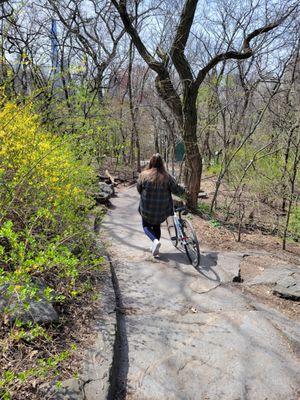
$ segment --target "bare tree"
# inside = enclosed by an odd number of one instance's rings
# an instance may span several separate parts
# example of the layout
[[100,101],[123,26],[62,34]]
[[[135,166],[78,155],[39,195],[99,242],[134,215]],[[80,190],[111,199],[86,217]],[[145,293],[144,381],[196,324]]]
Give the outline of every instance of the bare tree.
[[117,47],[125,31],[118,28],[116,21],[116,16],[114,11],[108,2],[104,1],[100,2],[91,0],[89,5],[92,10],[87,15],[85,2],[81,0],[73,0],[65,3],[54,0],[48,0],[49,4],[63,25],[76,40],[82,52],[90,57],[93,61],[95,67],[94,88],[97,91],[100,102],[103,98],[103,86],[104,74],[107,69],[116,55],[117,51]]
[[[196,104],[199,87],[213,68],[222,61],[231,59],[242,60],[252,57],[254,53],[250,43],[256,38],[273,30],[285,21],[295,11],[298,5],[294,5],[273,21],[253,30],[246,35],[245,31],[249,26],[242,26],[244,38],[240,51],[232,49],[232,40],[227,50],[211,56],[204,66],[194,73],[192,67],[185,54],[188,40],[194,20],[198,3],[198,0],[186,0],[184,3],[178,25],[177,25],[173,40],[166,52],[159,46],[156,51],[156,57],[149,50],[145,41],[143,41],[133,23],[133,19],[128,11],[127,0],[112,0],[121,17],[125,29],[132,39],[141,56],[151,69],[156,72],[156,88],[159,94],[170,108],[174,114],[181,129],[186,151],[187,171],[188,169],[186,184],[190,193],[189,204],[192,208],[196,207],[200,185],[202,169],[202,160],[197,141],[197,111]],[[170,69],[171,62],[179,77],[182,89],[182,95],[177,91],[171,78]],[[241,23],[238,20],[237,25]]]

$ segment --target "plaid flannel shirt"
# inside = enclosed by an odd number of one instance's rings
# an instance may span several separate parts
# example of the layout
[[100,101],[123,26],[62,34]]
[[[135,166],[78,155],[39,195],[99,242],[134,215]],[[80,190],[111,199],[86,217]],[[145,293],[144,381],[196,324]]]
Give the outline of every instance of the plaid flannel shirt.
[[156,185],[150,181],[138,179],[137,185],[137,189],[141,196],[140,197],[139,211],[143,219],[149,223],[155,225],[161,224],[169,216],[173,215],[173,203],[171,194],[180,195],[185,194],[185,189],[176,183],[175,179],[169,175],[169,179],[165,183]]

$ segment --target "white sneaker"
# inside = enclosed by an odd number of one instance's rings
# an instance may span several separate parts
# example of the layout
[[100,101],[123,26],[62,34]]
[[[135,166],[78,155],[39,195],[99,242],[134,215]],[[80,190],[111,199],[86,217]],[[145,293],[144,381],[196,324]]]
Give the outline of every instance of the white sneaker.
[[159,254],[159,250],[161,246],[161,244],[156,238],[153,242],[152,249],[152,254],[154,257],[158,255]]

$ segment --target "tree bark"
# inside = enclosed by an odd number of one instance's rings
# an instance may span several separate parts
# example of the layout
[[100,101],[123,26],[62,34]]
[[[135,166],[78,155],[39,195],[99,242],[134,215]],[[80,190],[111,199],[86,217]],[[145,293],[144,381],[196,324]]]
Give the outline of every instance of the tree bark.
[[197,208],[198,194],[200,190],[200,186],[202,170],[202,160],[197,141],[197,111],[196,107],[197,91],[187,90],[183,99],[183,119],[182,134],[184,142],[186,155],[185,170],[185,185],[187,188],[189,193],[188,200],[188,206],[193,209]]

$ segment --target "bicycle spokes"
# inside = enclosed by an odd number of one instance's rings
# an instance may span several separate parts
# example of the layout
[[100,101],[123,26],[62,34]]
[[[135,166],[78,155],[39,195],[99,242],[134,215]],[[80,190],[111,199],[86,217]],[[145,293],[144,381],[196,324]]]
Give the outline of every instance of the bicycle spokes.
[[196,235],[195,231],[192,225],[188,220],[184,219],[177,215],[175,210],[174,217],[169,217],[167,221],[167,226],[171,241],[176,248],[179,244],[181,248],[184,249],[191,264],[197,268],[200,263],[200,255],[199,244]]

